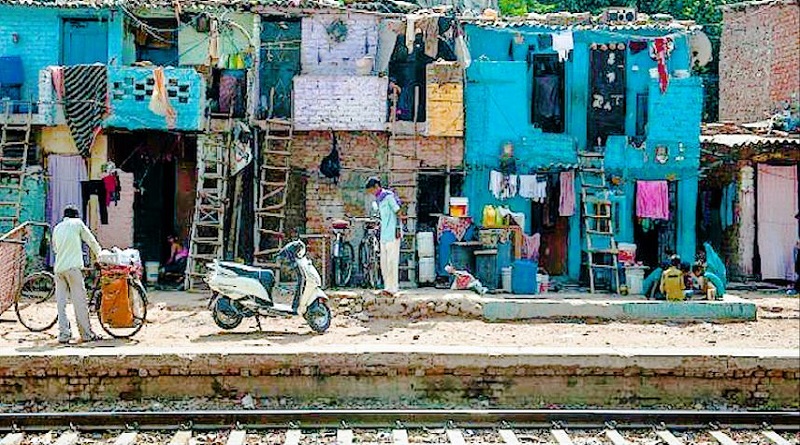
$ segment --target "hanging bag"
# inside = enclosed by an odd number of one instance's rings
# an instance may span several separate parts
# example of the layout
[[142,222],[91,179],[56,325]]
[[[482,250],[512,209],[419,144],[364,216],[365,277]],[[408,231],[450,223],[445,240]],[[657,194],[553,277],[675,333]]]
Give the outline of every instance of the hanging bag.
[[322,161],[320,165],[320,171],[326,178],[333,179],[334,183],[338,183],[340,175],[341,166],[337,140],[334,131],[331,129],[332,139],[332,146],[331,151]]

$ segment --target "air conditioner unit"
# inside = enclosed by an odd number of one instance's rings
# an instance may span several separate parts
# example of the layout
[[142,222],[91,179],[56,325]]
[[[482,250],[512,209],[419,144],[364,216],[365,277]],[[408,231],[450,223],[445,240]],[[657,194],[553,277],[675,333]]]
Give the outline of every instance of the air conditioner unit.
[[635,8],[625,7],[606,8],[603,18],[604,22],[609,23],[632,23],[637,21],[637,12]]

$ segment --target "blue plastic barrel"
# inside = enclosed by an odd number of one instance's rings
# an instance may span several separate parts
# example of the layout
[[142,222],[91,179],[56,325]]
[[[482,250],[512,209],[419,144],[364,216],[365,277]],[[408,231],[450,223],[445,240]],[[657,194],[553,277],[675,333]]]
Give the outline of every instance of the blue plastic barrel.
[[538,293],[538,285],[537,280],[538,264],[539,263],[527,260],[518,260],[513,263],[512,268],[512,292],[515,294],[534,294]]

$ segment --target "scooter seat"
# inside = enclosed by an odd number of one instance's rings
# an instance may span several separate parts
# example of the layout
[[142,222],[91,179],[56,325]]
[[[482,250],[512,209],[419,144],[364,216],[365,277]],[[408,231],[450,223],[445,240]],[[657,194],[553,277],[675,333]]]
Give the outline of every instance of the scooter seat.
[[264,269],[252,266],[230,262],[219,262],[220,266],[230,270],[243,277],[257,279],[267,292],[271,294],[273,288],[275,283],[275,276],[273,271],[268,269]]
[[348,229],[350,226],[350,222],[346,220],[337,219],[332,221],[332,224],[331,224],[334,229],[341,230]]

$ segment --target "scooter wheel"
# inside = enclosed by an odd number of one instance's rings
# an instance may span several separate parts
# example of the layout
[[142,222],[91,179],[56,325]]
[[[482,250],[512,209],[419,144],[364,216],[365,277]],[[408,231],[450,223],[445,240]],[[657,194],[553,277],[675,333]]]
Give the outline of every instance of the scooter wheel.
[[318,333],[324,333],[330,326],[332,319],[332,314],[330,309],[324,301],[318,299],[309,306],[305,314],[305,318],[312,330]]
[[228,297],[220,296],[214,302],[212,308],[212,317],[216,325],[221,328],[227,330],[234,329],[244,320],[242,315],[233,311],[232,303]]

